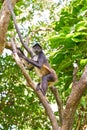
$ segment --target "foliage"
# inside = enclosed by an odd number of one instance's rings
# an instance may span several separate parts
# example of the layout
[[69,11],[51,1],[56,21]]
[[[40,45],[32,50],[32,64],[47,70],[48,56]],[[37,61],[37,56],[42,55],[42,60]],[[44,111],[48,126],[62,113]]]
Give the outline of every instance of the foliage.
[[[77,61],[79,68],[77,75],[77,79],[79,79],[82,73],[83,68],[87,63],[87,41],[86,43],[87,37],[87,0],[79,0],[81,1],[74,0],[67,6],[65,6],[59,13],[59,5],[54,3],[49,0],[39,1],[41,0],[22,0],[16,4],[15,8],[15,12],[17,20],[17,22],[24,40],[25,42],[28,35],[30,44],[35,41],[39,41],[45,50],[45,52],[49,58],[50,63],[56,71],[58,75],[58,83],[55,85],[58,89],[64,105],[66,104],[66,100],[70,93],[72,85],[73,73],[73,63]],[[36,95],[35,95],[33,91],[26,86],[25,80],[20,70],[16,64],[11,56],[8,55],[0,57],[0,129],[5,130],[12,129],[21,130],[25,129],[34,130],[50,130],[50,124],[45,112],[42,106],[40,105]],[[74,130],[78,125],[80,120],[80,130],[84,124],[87,124],[87,106],[86,102],[87,98],[85,92],[77,111],[75,117]],[[11,39],[13,31],[15,36],[16,42],[19,43],[19,39],[17,34],[14,28],[12,17],[8,29],[7,36],[7,40]],[[55,103],[54,99],[51,93],[49,91],[47,95],[50,102]],[[29,73],[36,82],[38,78],[33,74],[29,72]],[[57,111],[56,113],[57,117],[58,115]],[[42,16],[44,12],[44,17]],[[48,31],[44,30],[47,29]]]
[[[43,129],[43,125],[46,126],[44,128],[49,129],[49,122],[43,109],[42,110],[42,106],[39,105],[39,102],[32,90],[28,88],[22,83],[24,82],[24,78],[21,73],[20,70],[16,64],[11,56],[7,56],[5,57],[0,57],[0,69],[1,67],[0,74],[0,112],[0,129],[4,130],[4,129],[8,130],[9,129],[20,129],[27,128],[25,129],[31,128],[36,130],[39,128]],[[45,120],[46,121],[48,122],[46,124]],[[37,120],[41,119],[40,120],[40,121]],[[44,124],[45,122],[45,125]]]
[[[55,51],[52,55],[51,58],[51,63],[54,64],[54,68],[57,70],[59,78],[58,87],[64,101],[65,103],[66,99],[70,92],[72,80],[73,76],[72,77],[73,71],[73,63],[76,61],[79,67],[79,70],[77,74],[77,79],[79,79],[82,73],[83,68],[87,63],[87,9],[86,4],[87,6],[87,0],[82,0],[78,2],[79,1],[75,0],[71,2],[69,6],[67,6],[61,10],[60,17],[59,21],[56,21],[52,23],[52,25],[54,28],[55,32],[52,33],[54,34],[51,34],[49,39],[50,43],[50,45]],[[87,121],[84,116],[83,113],[81,113],[81,107],[85,113],[86,111],[87,106],[85,98],[86,98],[86,94],[84,97],[84,104],[82,99],[78,112],[78,113],[80,112],[81,114],[79,119],[78,115],[77,117],[79,121],[80,119],[80,124],[83,125],[85,121],[81,121],[82,119]],[[86,117],[86,112],[85,114]],[[78,122],[77,120],[76,122]],[[74,129],[76,129],[75,127]],[[81,127],[80,129],[82,129]],[[55,49],[56,47],[56,50]]]
[[[86,65],[87,61],[86,59],[87,55],[86,54],[87,50],[86,48],[87,44],[86,39],[87,41],[87,24],[86,19],[87,21],[86,14],[86,7],[84,7],[84,0],[83,0],[78,3],[77,1],[71,2],[71,4],[63,9],[61,12],[60,16],[60,20],[56,22],[53,23],[54,29],[57,32],[55,33],[59,32],[58,33],[57,35],[53,35],[49,40],[50,40],[51,44],[50,44],[52,48],[57,48],[56,52],[52,55],[53,61],[52,59],[52,63],[57,63],[56,66],[56,68],[60,75],[62,71],[64,75],[66,72],[66,75],[69,74],[68,76],[68,80],[69,84],[72,80],[72,77],[70,81],[69,75],[72,75],[72,71],[73,69],[72,64],[75,60],[77,62],[80,68],[85,65]],[[67,70],[68,68],[68,72]]]

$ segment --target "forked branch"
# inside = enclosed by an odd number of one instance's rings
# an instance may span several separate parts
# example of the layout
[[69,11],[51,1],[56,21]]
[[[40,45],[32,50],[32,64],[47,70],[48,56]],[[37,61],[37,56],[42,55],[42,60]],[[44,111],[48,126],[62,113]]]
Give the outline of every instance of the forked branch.
[[36,87],[28,73],[26,71],[18,55],[17,56],[17,52],[14,39],[12,39],[12,44],[14,57],[16,62],[20,68],[28,84],[34,91],[37,95],[41,101],[45,109],[52,124],[52,126],[53,130],[59,130],[59,129],[58,125],[57,120],[51,108],[46,99],[43,95],[41,91],[39,90],[40,91],[36,91]]
[[[66,103],[66,107],[63,113],[63,120],[62,129],[60,130],[72,130],[72,128],[74,120],[74,116],[78,105],[83,94],[87,89],[87,66],[86,66],[82,75],[80,79],[80,80],[75,83],[73,83],[73,86],[69,97]],[[75,72],[75,78],[76,76],[76,70]]]

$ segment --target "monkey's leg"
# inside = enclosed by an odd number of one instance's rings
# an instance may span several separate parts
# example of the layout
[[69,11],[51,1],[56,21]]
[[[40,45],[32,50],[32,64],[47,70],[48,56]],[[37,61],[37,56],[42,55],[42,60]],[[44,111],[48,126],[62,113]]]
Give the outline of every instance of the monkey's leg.
[[54,82],[54,76],[51,72],[50,74],[43,76],[42,79],[41,86],[43,95],[45,96],[48,88],[48,82]]
[[41,87],[42,91],[42,92],[45,97],[48,86],[47,77],[47,76],[48,75],[42,77]]

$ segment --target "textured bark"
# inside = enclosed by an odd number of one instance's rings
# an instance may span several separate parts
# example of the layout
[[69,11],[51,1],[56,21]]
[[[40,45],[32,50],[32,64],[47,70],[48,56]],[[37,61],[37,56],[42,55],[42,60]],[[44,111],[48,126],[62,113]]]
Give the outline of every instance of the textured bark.
[[12,46],[11,42],[5,42],[5,48],[11,50],[12,50]]
[[[7,5],[6,0],[5,0],[2,6],[2,8],[0,14],[0,55],[2,53],[5,46],[5,40],[8,27],[10,19],[10,12]],[[18,0],[11,0],[13,6],[14,8],[14,6]]]
[[82,75],[79,81],[73,84],[72,90],[70,95],[67,101],[65,110],[64,111],[63,116],[62,129],[60,130],[72,130],[72,128],[74,120],[74,116],[78,105],[81,98],[83,94],[87,88],[87,66],[86,66]]

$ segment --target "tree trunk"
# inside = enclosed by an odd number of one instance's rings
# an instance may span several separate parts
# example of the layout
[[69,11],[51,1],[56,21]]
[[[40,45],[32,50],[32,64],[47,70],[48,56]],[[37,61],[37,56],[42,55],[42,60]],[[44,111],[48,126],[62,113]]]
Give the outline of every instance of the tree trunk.
[[[6,0],[4,0],[4,4],[3,2],[2,8],[0,14],[0,55],[2,53],[5,46],[5,40],[8,27],[10,19],[10,12],[8,8]],[[11,0],[13,6],[14,8],[14,6],[18,0]]]
[[60,130],[72,130],[72,128],[74,120],[74,116],[78,105],[81,98],[83,94],[87,88],[87,66],[86,66],[84,71],[79,81],[73,84],[72,90],[70,95],[67,101],[65,110],[64,111],[63,116],[62,129]]

